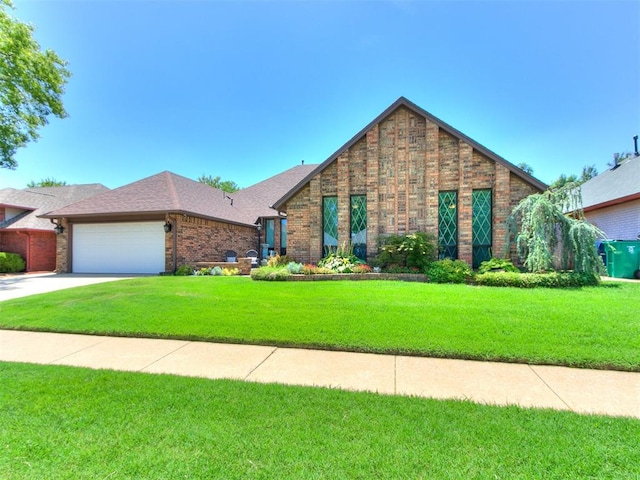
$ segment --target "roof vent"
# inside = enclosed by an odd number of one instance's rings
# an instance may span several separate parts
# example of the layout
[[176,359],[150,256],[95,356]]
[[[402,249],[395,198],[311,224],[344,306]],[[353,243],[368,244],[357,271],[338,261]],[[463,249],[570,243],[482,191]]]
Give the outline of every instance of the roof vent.
[[640,156],[640,154],[638,150],[638,135],[634,135],[633,137],[634,143],[634,156],[636,157]]

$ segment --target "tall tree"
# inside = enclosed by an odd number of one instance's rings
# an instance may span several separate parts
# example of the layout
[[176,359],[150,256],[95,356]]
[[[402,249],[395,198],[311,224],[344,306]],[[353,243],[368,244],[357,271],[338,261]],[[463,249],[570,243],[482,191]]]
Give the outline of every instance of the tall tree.
[[596,238],[607,238],[604,233],[585,219],[581,206],[582,203],[580,189],[576,189],[574,183],[568,183],[563,187],[528,196],[515,207],[507,221],[508,233],[507,252],[510,247],[510,241],[514,239],[519,254],[528,270],[534,272],[552,271],[558,264],[563,271],[572,267],[575,271],[598,275],[603,267],[596,249]]
[[533,168],[528,164],[524,162],[520,162],[522,163],[517,164],[517,167],[524,171],[526,173],[530,175],[534,174],[533,173]]
[[221,180],[220,176],[213,177],[210,175],[204,175],[204,174],[197,178],[197,182],[203,183],[226,192],[231,193],[238,191],[240,188],[234,181],[228,180]]
[[27,184],[27,188],[50,187],[63,186],[67,185],[67,181],[59,181],[54,178],[47,177],[43,179],[39,182],[31,181]]
[[14,9],[11,0],[0,0],[0,168],[16,169],[15,154],[18,148],[24,147],[28,142],[37,140],[39,128],[47,124],[50,114],[62,119],[67,116],[61,98],[70,73],[66,68],[67,62],[59,58],[55,52],[48,49],[43,51],[33,37],[34,27],[24,23],[9,15],[8,9]]
[[553,182],[549,185],[550,189],[557,190],[563,187],[568,184],[574,184],[574,186],[578,186],[596,176],[597,176],[598,172],[595,165],[583,166],[580,176],[573,174],[570,175],[562,174]]

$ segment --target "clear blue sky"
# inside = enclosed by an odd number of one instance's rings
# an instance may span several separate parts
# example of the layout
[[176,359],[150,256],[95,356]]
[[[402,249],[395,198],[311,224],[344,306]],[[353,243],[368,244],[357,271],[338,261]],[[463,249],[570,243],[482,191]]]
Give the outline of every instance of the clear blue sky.
[[562,173],[580,173],[582,166],[594,164],[602,172],[614,153],[633,150],[632,136],[640,133],[640,1],[281,1],[107,1],[15,0],[15,16],[36,26],[36,37],[43,48],[51,48],[68,61],[72,74],[64,99],[70,117],[53,121],[41,130],[40,140],[19,151],[17,171],[0,169],[0,187],[24,188],[28,181],[51,177],[71,183],[103,183],[111,189],[165,170],[195,179],[204,172],[248,186],[301,162],[320,163],[402,95],[513,163],[525,162],[534,168],[534,175],[548,184]]

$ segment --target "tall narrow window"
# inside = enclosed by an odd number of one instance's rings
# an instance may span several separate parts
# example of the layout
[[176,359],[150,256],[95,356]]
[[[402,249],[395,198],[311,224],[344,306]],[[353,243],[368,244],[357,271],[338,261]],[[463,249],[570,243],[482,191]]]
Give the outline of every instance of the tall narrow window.
[[363,261],[366,261],[367,253],[367,220],[366,195],[353,195],[351,198],[351,244],[354,254]]
[[270,250],[274,248],[275,236],[275,223],[274,219],[267,219],[265,229],[265,241],[269,246]]
[[323,197],[323,255],[325,256],[332,252],[336,251],[338,244],[338,213],[337,196],[331,196],[329,197]]
[[488,190],[474,190],[472,194],[472,264],[473,268],[478,268],[482,262],[490,259],[492,255],[491,249],[492,243],[492,192],[489,188]]
[[438,218],[438,236],[439,258],[446,258],[457,259],[458,255],[458,226],[457,203],[457,191],[447,191],[439,193]]
[[287,241],[287,219],[283,217],[280,221],[280,251],[281,255],[286,255]]

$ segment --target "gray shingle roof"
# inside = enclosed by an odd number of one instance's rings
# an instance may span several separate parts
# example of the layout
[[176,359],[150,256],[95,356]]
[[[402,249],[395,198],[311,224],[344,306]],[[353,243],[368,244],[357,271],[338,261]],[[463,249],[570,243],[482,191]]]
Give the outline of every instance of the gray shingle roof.
[[227,194],[221,190],[170,172],[165,171],[88,199],[48,213],[46,217],[52,218],[63,217],[76,218],[102,216],[137,216],[143,214],[177,213],[191,215],[238,224],[252,225],[255,220],[249,212],[253,206],[243,199],[236,199],[233,194]]
[[278,216],[278,211],[272,208],[272,205],[280,198],[293,188],[303,179],[319,165],[316,164],[310,164],[306,165],[297,165],[283,172],[251,186],[241,190],[233,194],[234,198],[243,201],[243,203],[252,204],[249,211],[256,221],[260,217],[269,217]]
[[42,214],[110,190],[102,184],[84,184],[82,185],[72,185],[56,187],[48,187],[30,188],[22,190],[7,188],[0,190],[0,205],[26,211],[16,217],[0,222],[0,229],[13,230],[53,230],[54,226],[47,218],[38,218]]
[[640,195],[640,157],[633,157],[624,161],[616,168],[605,171],[581,185],[581,189],[583,209],[592,209],[598,205],[615,203],[619,201],[623,201],[629,197]]

